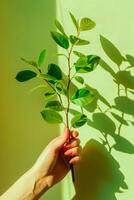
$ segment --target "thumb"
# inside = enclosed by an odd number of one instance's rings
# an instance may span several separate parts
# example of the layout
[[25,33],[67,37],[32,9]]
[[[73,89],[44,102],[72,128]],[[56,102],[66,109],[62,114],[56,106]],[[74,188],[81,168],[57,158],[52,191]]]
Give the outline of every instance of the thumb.
[[61,149],[66,142],[68,142],[70,133],[69,129],[66,127],[65,126],[64,130],[63,134],[62,134],[56,138],[54,142],[55,150],[57,150]]

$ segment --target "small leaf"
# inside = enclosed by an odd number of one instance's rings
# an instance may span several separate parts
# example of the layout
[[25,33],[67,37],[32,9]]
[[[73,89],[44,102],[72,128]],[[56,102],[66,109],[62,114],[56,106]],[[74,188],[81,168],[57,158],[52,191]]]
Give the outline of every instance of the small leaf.
[[45,99],[49,99],[53,98],[56,94],[57,93],[51,92],[47,92],[44,94],[45,98]]
[[26,63],[35,67],[37,67],[38,66],[36,62],[34,61],[29,61],[24,58],[21,58],[22,61]]
[[116,63],[119,67],[124,59],[120,52],[109,40],[102,36],[100,36],[100,41],[103,49],[107,56],[115,63]]
[[63,48],[68,49],[69,47],[69,43],[68,38],[64,35],[60,33],[56,32],[51,32],[51,35],[54,40],[57,44]]
[[77,110],[76,110],[69,108],[69,113],[73,115],[77,115],[82,114]]
[[100,61],[100,57],[99,57],[95,55],[90,55],[86,56],[80,57],[74,65],[75,65],[76,72],[81,73],[85,73],[93,71],[97,66],[98,65]]
[[77,51],[73,51],[74,54],[79,57],[85,56],[86,55],[82,53]]
[[134,154],[134,145],[131,143],[126,139],[121,136],[117,135],[115,135],[114,138],[116,142],[117,143],[113,146],[114,148],[115,149],[121,152],[125,153]]
[[33,92],[40,88],[46,88],[48,86],[44,84],[41,84],[31,89],[30,91]]
[[38,75],[34,72],[29,70],[26,70],[19,72],[16,77],[16,81],[17,80],[20,82],[28,81],[29,80],[37,76]]
[[77,31],[78,33],[79,29],[79,25],[76,19],[72,13],[71,12],[69,13],[72,20],[74,24]]
[[46,52],[46,49],[44,49],[40,54],[38,60],[38,65],[40,68],[43,64],[45,59]]
[[55,64],[49,64],[48,66],[48,70],[47,75],[49,75],[53,77],[58,80],[62,80],[62,72],[59,66]]
[[60,56],[64,56],[66,58],[68,57],[66,55],[62,53],[59,53],[55,55]]
[[71,43],[74,45],[80,46],[83,45],[88,45],[90,42],[86,40],[81,39],[75,36],[71,35],[69,38]]
[[80,88],[82,89],[78,89],[75,94],[71,97],[72,102],[75,104],[79,105],[80,106],[84,106],[92,102],[94,98],[94,94],[86,88]]
[[62,82],[61,81],[57,81],[55,84],[55,87],[58,93],[65,95],[67,94],[66,90]]
[[88,18],[82,18],[80,22],[80,31],[85,31],[93,29],[96,25],[96,23],[90,19]]
[[90,66],[91,71],[92,71],[96,68],[100,61],[100,57],[95,55],[88,55],[87,57],[88,61],[87,59],[88,67]]
[[54,101],[48,101],[46,105],[44,106],[47,108],[57,111],[63,111],[63,108],[60,102],[56,100]]
[[76,81],[82,84],[84,83],[84,81],[83,77],[79,76],[75,76]]
[[55,22],[56,27],[61,33],[67,37],[66,33],[65,32],[63,27],[60,22],[56,19]]
[[87,116],[83,114],[78,114],[80,115],[76,115],[76,116],[72,118],[71,123],[72,127],[77,128],[83,126],[87,121]]
[[41,111],[41,116],[42,114],[43,119],[49,123],[53,123],[56,124],[64,122],[63,121],[63,120],[60,114],[57,112],[53,110],[48,109],[44,109],[46,110]]

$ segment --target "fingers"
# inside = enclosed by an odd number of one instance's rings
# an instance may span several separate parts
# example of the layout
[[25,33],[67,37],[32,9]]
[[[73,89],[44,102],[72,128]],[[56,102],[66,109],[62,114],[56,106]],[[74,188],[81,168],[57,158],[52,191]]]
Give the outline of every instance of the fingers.
[[72,157],[75,156],[79,156],[80,153],[82,149],[81,146],[77,146],[75,147],[70,149],[64,152],[64,155]]
[[80,155],[82,148],[80,145],[80,141],[78,137],[78,132],[76,131],[71,131],[70,134],[71,139],[70,142],[69,142],[65,145],[64,146],[64,155],[70,158],[69,161],[70,164],[75,164],[79,162],[80,160]]
[[68,142],[70,135],[69,129],[66,127],[64,129],[64,133],[54,139],[51,143],[51,144],[53,147],[55,151],[60,150],[63,146],[64,144]]
[[81,159],[80,156],[76,156],[72,158],[69,162],[69,163],[74,165],[78,163],[80,160]]
[[68,143],[65,147],[66,150],[71,148],[79,146],[80,142],[79,138],[74,138],[76,139],[73,139],[69,142],[71,143]]
[[78,132],[76,131],[70,131],[70,137],[72,138],[76,138],[78,136]]
[[82,150],[82,147],[81,146],[77,146],[77,147],[72,148],[64,152],[64,155],[70,157],[69,163],[75,165],[73,164],[77,164],[80,160],[81,158],[80,154]]

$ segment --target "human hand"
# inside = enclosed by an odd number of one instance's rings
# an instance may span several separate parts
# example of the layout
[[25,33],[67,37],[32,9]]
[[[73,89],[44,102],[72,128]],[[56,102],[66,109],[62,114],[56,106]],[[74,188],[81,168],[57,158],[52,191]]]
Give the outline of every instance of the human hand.
[[[41,154],[37,160],[34,166],[35,171],[36,169],[37,175],[37,179],[44,179],[48,186],[48,188],[52,187],[55,184],[63,179],[69,171],[70,169],[70,164],[74,164],[73,165],[79,162],[80,158],[80,152],[81,150],[80,141],[78,138],[78,132],[74,131],[69,131],[66,127],[63,134],[57,137],[50,142]],[[69,140],[69,137],[71,137],[71,140]]]

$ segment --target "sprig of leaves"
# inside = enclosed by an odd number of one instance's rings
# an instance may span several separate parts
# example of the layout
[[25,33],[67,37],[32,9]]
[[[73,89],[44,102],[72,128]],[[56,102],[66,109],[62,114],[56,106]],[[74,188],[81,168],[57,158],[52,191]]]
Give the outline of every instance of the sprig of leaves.
[[[46,56],[46,49],[43,49],[40,53],[37,61],[30,61],[21,57],[22,61],[31,66],[34,67],[34,71],[30,70],[26,70],[22,71],[17,74],[16,79],[20,82],[28,81],[34,78],[40,78],[44,80],[44,84],[50,86],[51,90],[45,91],[44,95],[46,103],[45,107],[41,113],[43,119],[49,123],[62,123],[63,121],[62,114],[59,114],[59,112],[65,112],[67,116],[66,120],[68,120],[68,115],[70,107],[71,102],[81,107],[85,106],[93,101],[94,97],[93,91],[91,91],[85,87],[77,89],[73,96],[69,95],[71,81],[73,81],[73,78],[82,85],[85,83],[84,78],[76,74],[79,73],[87,73],[92,71],[96,68],[99,63],[100,58],[95,55],[86,55],[77,51],[73,51],[73,47],[87,45],[91,43],[87,40],[80,38],[80,31],[87,31],[93,29],[96,25],[94,21],[86,17],[85,17],[80,20],[76,19],[76,17],[70,12],[69,14],[77,32],[76,36],[72,34],[67,35],[65,30],[63,26],[59,20],[55,19],[55,25],[58,31],[51,31],[51,36],[55,43],[67,51],[67,54],[64,54],[67,59],[68,71],[67,77],[66,84],[63,84],[63,73],[61,67],[54,63],[50,63],[47,68],[47,72],[45,73],[42,72],[43,66],[45,64]],[[79,127],[85,124],[87,120],[86,116],[83,114],[81,114],[72,119],[71,124],[74,127]],[[71,56],[73,52],[78,58],[72,67],[71,65]],[[63,105],[62,95],[66,96],[68,105]],[[75,70],[75,74],[71,76],[71,69],[73,66]],[[53,99],[58,96],[59,100]],[[47,87],[43,88],[46,90]]]

